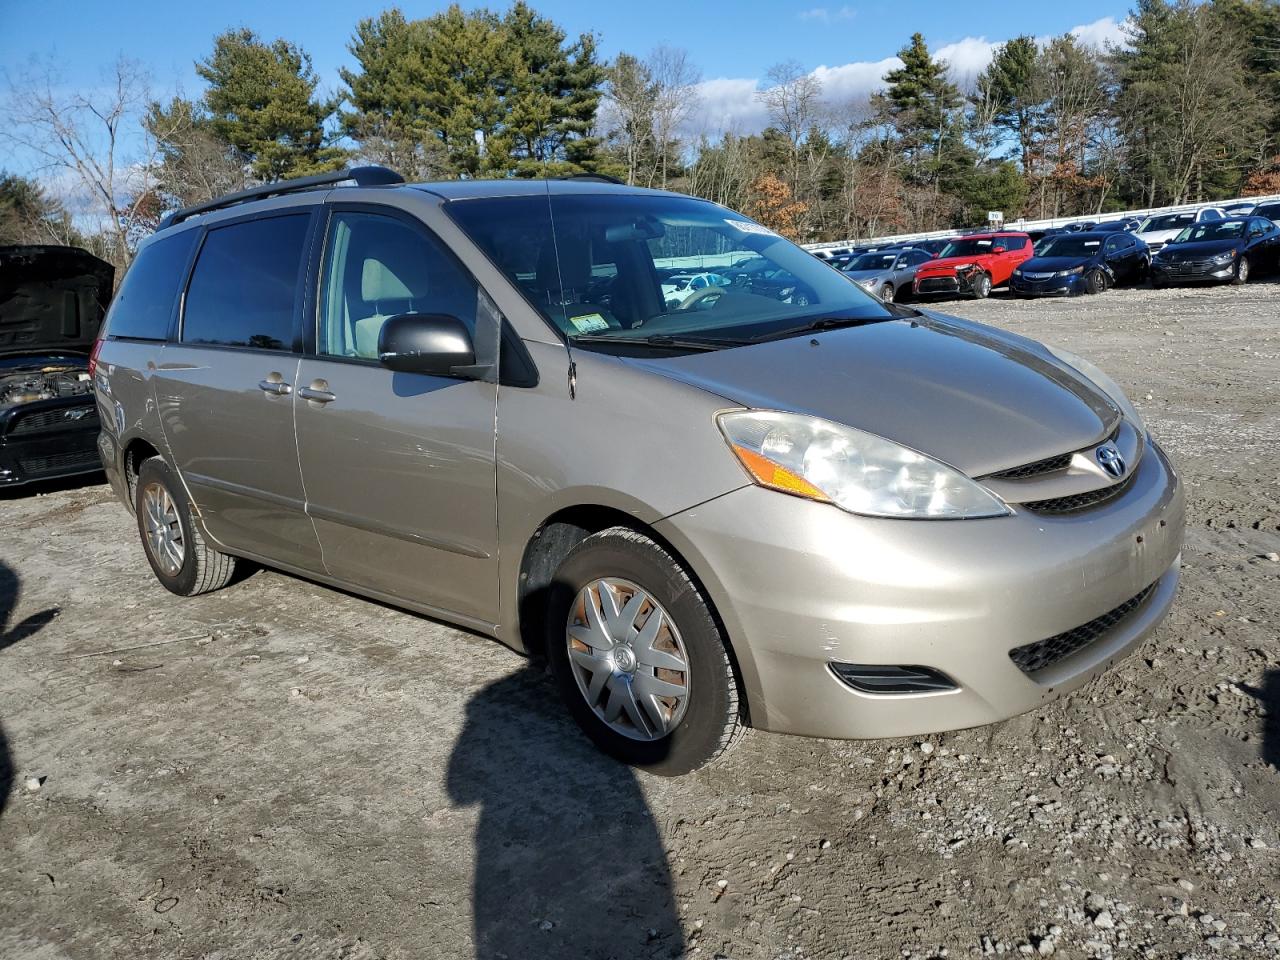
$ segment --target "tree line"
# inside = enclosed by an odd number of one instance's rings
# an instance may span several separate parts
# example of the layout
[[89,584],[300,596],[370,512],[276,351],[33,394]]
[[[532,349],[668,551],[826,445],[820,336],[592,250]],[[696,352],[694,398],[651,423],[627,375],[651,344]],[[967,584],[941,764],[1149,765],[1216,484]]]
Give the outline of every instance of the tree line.
[[1100,50],[1066,34],[1043,41],[1021,35],[997,47],[987,68],[964,90],[917,33],[904,45],[878,93],[847,103],[833,102],[818,78],[793,61],[772,67],[756,95],[769,121],[761,133],[722,132],[699,101],[700,74],[688,52],[667,47],[602,61],[594,34],[570,37],[562,27],[519,0],[503,13],[455,6],[425,18],[409,19],[396,7],[357,23],[348,47],[355,64],[341,71],[342,90],[324,94],[308,53],[287,39],[268,40],[247,29],[229,29],[195,67],[204,87],[200,96],[151,100],[143,71],[122,59],[106,88],[70,96],[47,74],[27,73],[12,83],[0,133],[37,157],[99,215],[92,230],[39,181],[0,175],[0,242],[79,242],[121,265],[166,210],[207,200],[246,185],[333,170],[353,162],[382,163],[413,180],[606,174],[634,184],[686,191],[744,211],[789,237],[817,241],[975,225],[997,208],[1009,219],[1091,213],[1280,191],[1280,4],[1273,0],[1138,0],[1125,25],[1126,42]]

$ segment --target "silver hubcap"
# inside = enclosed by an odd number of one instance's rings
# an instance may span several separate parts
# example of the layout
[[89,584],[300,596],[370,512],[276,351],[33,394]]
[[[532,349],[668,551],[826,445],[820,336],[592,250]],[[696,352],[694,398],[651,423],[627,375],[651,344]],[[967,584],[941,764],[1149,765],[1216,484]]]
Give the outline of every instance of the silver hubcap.
[[150,554],[164,573],[169,576],[174,576],[182,569],[185,552],[185,542],[175,503],[165,488],[156,482],[145,487],[143,491],[143,511],[147,543]]
[[607,578],[594,581],[580,591],[569,613],[566,634],[569,658],[576,683],[593,712],[614,731],[634,740],[653,741],[668,735],[680,722],[688,705],[690,676],[688,655],[675,623],[657,601],[635,584],[624,579]]

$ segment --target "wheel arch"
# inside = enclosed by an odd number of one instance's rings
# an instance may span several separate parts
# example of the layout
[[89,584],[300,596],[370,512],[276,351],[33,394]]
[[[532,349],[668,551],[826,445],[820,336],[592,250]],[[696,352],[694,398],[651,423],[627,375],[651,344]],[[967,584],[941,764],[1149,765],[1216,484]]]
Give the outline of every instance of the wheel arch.
[[556,570],[572,549],[589,536],[614,526],[625,527],[649,537],[673,557],[686,571],[706,603],[723,637],[738,689],[743,724],[750,725],[750,702],[739,659],[730,633],[712,595],[697,568],[679,549],[651,525],[635,515],[614,507],[596,503],[581,503],[559,509],[540,524],[526,542],[520,564],[517,594],[518,635],[525,652],[534,657],[544,657],[546,652],[545,620],[548,591]]

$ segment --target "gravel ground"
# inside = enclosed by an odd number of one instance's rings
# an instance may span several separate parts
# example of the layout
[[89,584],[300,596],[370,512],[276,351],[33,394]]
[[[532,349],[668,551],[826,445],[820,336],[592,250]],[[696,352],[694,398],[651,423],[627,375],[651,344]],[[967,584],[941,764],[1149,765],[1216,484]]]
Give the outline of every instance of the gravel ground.
[[1102,679],[1065,700],[1004,724],[917,741],[831,742],[754,733],[714,768],[671,782],[634,774],[596,755],[561,712],[548,679],[498,644],[380,605],[268,571],[197,601],[172,598],[150,577],[129,516],[96,481],[3,496],[0,505],[0,815],[0,956],[37,960],[66,957],[378,958],[931,957],[1011,953],[1076,957],[1280,956],[1280,347],[1280,283],[1238,289],[1113,291],[1095,298],[1028,304],[1001,299],[943,307],[1087,354],[1123,383],[1182,471],[1190,499],[1183,589],[1171,616],[1141,649]]

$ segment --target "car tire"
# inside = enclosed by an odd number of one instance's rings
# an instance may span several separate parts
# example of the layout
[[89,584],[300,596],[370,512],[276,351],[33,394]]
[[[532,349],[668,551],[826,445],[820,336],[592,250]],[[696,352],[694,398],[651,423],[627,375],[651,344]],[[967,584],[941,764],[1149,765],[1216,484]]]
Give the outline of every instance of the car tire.
[[984,272],[978,278],[974,283],[972,287],[972,297],[975,299],[986,299],[990,295],[992,288],[992,281],[990,275]]
[[880,299],[884,302],[894,303],[895,290],[892,284],[886,283],[881,287],[880,294]]
[[1242,256],[1238,261],[1235,273],[1231,280],[1232,285],[1242,285],[1248,282],[1251,269],[1250,259],[1246,256]]
[[[569,552],[555,574],[548,596],[546,648],[562,697],[575,721],[601,750],[620,761],[658,775],[676,777],[714,761],[739,739],[744,727],[740,711],[738,686],[721,627],[706,599],[682,565],[657,541],[628,527],[616,526],[587,537]],[[645,635],[653,616],[658,616],[656,637]],[[673,693],[679,686],[689,691],[685,697]],[[612,706],[616,695],[622,706]]]
[[136,519],[145,554],[156,577],[166,589],[180,596],[194,596],[219,589],[227,584],[235,574],[238,559],[209,547],[193,518],[190,503],[172,468],[160,457],[151,457],[139,468],[134,490]]
[[1104,292],[1107,288],[1106,275],[1100,270],[1092,270],[1085,276],[1085,287],[1088,294],[1096,294]]

